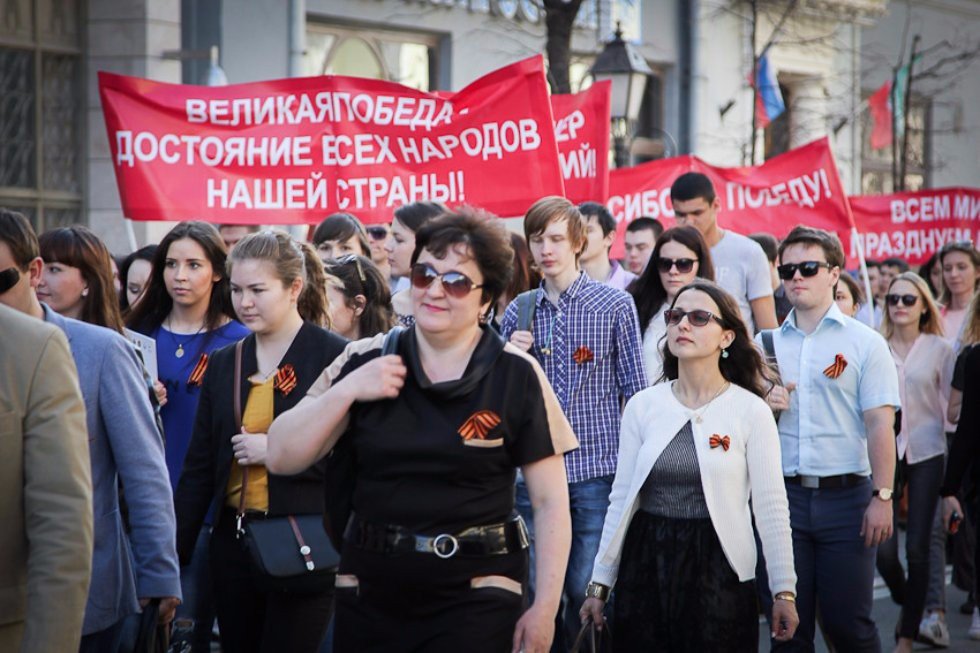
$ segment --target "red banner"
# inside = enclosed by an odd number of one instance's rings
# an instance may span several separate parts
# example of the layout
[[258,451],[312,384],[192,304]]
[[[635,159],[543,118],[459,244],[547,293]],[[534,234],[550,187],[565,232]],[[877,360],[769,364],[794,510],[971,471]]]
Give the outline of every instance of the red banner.
[[99,72],[100,94],[124,215],[135,220],[167,220],[200,219],[220,223],[285,224],[312,223],[337,210],[352,212],[366,222],[388,222],[395,207],[418,200],[440,201],[450,206],[471,204],[501,215],[522,215],[540,196],[564,194],[543,61],[540,55],[497,70],[454,94],[425,93],[394,83],[360,78],[333,76],[289,79],[221,87],[175,85]]
[[555,131],[566,198],[577,204],[588,201],[604,202],[608,194],[611,81],[600,81],[581,93],[568,95],[551,95],[551,101],[555,122]]
[[610,174],[610,195],[607,206],[617,220],[619,237],[615,241],[612,257],[620,257],[626,224],[637,217],[647,216],[659,219],[667,228],[674,224],[669,188],[678,175],[691,171],[701,172],[711,178],[721,205],[718,215],[719,225],[742,234],[766,232],[782,238],[798,223],[838,232],[843,244],[849,241],[851,229],[846,200],[828,140],[824,138],[773,158],[756,167],[726,168],[711,166],[693,155],[649,162],[632,168],[613,170]]
[[854,218],[860,233],[858,241],[849,238],[849,257],[856,257],[861,246],[867,259],[878,260],[895,257],[904,259],[912,265],[919,265],[925,262],[947,242],[963,240],[978,243],[980,237],[980,189],[962,188],[946,188],[878,196],[855,196],[850,198]]

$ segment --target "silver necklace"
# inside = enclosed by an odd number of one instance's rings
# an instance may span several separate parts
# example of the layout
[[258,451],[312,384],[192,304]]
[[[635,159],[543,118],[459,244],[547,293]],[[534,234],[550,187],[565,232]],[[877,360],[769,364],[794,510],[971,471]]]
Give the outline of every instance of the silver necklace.
[[[718,390],[707,403],[696,410],[688,408],[693,414],[695,423],[700,424],[703,422],[703,415],[714,400],[719,396],[730,386],[730,382],[726,381]],[[672,391],[677,397],[676,380],[671,384]]]

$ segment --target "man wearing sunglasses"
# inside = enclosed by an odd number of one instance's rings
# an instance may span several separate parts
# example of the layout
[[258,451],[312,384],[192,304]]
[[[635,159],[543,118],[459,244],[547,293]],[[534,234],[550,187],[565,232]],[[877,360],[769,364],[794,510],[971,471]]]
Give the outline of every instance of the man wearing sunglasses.
[[759,245],[747,237],[719,227],[717,223],[717,213],[721,205],[711,181],[705,174],[690,172],[677,177],[671,188],[671,201],[678,226],[691,225],[700,231],[710,249],[715,272],[715,281],[737,299],[743,318],[752,334],[757,330],[776,328],[777,324],[769,267],[765,254]]
[[[564,585],[564,611],[560,615],[556,643],[564,640],[569,648],[580,626],[579,615],[598,549],[618,456],[621,410],[629,398],[647,386],[638,321],[632,298],[624,292],[595,281],[579,269],[578,259],[585,245],[585,220],[577,207],[562,197],[547,197],[536,202],[525,216],[524,227],[531,254],[543,277],[542,286],[532,295],[535,306],[530,330],[518,330],[521,297],[507,307],[500,327],[504,337],[539,361],[579,442],[580,448],[565,455],[572,520],[573,539]],[[517,507],[528,522],[533,540],[534,532],[527,489],[520,481],[517,488]]]
[[791,642],[773,644],[773,651],[812,651],[817,606],[821,612],[824,634],[838,651],[880,652],[881,642],[871,614],[877,545],[892,536],[892,491],[896,454],[894,423],[899,397],[897,372],[884,338],[875,331],[841,312],[833,299],[845,260],[839,239],[829,232],[798,225],[781,243],[778,272],[793,308],[780,328],[771,332],[782,385],[774,386],[768,398],[770,406],[781,413],[778,421],[782,459],[793,534],[800,626]]

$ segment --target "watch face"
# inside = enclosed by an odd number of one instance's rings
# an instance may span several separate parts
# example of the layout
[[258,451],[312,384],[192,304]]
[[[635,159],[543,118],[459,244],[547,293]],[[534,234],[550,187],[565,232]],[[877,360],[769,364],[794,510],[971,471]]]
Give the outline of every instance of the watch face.
[[892,498],[893,490],[886,488],[882,488],[877,491],[877,494],[881,500],[889,500]]

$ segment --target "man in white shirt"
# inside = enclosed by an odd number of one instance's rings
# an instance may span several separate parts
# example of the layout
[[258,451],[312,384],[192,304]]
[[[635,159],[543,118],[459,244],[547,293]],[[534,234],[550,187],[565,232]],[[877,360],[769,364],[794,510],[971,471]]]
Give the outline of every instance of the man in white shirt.
[[879,653],[882,645],[871,614],[877,545],[892,536],[893,523],[891,498],[896,456],[894,427],[895,409],[900,406],[897,371],[883,336],[841,312],[833,299],[844,262],[843,249],[835,234],[799,225],[781,242],[779,273],[793,308],[780,328],[771,332],[782,385],[774,387],[768,398],[771,409],[781,411],[778,425],[794,545],[800,625],[792,641],[773,645],[773,651],[813,651],[815,612],[819,606],[824,634],[839,651]]
[[721,205],[711,181],[705,174],[690,172],[682,175],[675,180],[671,188],[671,199],[678,226],[690,225],[698,228],[710,249],[715,272],[715,281],[736,298],[750,332],[778,327],[776,316],[768,262],[762,248],[752,240],[740,234],[721,229],[717,224],[717,213]]
[[616,236],[616,221],[606,207],[596,202],[586,202],[577,206],[585,222],[586,243],[579,260],[580,267],[590,278],[603,284],[624,291],[632,281],[636,279],[636,275],[625,269],[618,261],[610,260],[609,253]]

